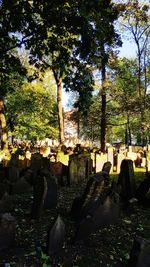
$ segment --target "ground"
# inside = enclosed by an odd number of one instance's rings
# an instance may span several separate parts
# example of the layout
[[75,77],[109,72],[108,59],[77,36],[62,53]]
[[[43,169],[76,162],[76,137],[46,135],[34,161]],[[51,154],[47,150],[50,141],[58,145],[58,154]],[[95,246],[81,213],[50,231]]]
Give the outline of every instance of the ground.
[[[12,213],[15,217],[17,221],[17,227],[16,246],[10,250],[3,252],[0,259],[1,266],[4,266],[4,263],[9,262],[11,267],[48,267],[52,266],[75,267],[115,267],[120,262],[126,263],[128,260],[134,237],[137,235],[150,239],[150,226],[149,222],[150,214],[150,209],[143,208],[142,206],[135,204],[130,206],[130,208],[121,212],[119,224],[100,229],[91,235],[86,242],[81,242],[74,244],[72,242],[74,235],[75,228],[74,221],[70,218],[69,214],[73,199],[78,195],[82,194],[85,184],[84,182],[82,185],[70,187],[65,187],[59,188],[59,199],[57,208],[49,211],[47,210],[43,212],[41,219],[37,220],[31,220],[29,215],[30,213],[32,201],[32,194],[28,194],[16,195],[15,202],[15,208]],[[44,252],[44,248],[46,244],[47,230],[54,222],[58,214],[60,214],[66,225],[66,237],[64,245],[59,255],[55,259],[47,258]],[[140,181],[144,179],[145,173],[141,169],[137,169],[135,174],[136,178],[136,184],[138,185]],[[38,251],[38,247],[43,249],[43,257]],[[112,175],[111,178],[116,178],[116,175]]]

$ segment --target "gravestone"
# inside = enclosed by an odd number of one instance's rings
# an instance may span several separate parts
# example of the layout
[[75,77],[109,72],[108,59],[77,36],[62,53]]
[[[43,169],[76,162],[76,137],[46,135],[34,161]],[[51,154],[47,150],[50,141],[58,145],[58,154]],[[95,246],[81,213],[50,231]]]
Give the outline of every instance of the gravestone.
[[117,156],[117,173],[120,173],[120,169],[122,161],[125,159],[125,155],[122,153],[118,153]]
[[44,201],[44,207],[45,209],[49,209],[56,208],[57,206],[57,197],[58,195],[57,190],[57,186],[56,182],[54,178],[48,178],[46,179],[47,185],[47,190],[46,195]]
[[113,170],[114,162],[114,151],[113,147],[108,147],[107,160],[107,161],[111,163],[111,167],[110,172],[114,171]]
[[81,154],[74,154],[70,155],[69,166],[69,180],[70,184],[76,184],[81,182],[82,180],[87,179],[88,179],[90,174],[91,174],[92,168],[92,162],[90,156],[91,155]]
[[96,153],[96,173],[102,171],[103,166],[106,161],[107,163],[107,156],[108,158],[107,154],[103,154],[103,153],[100,154]]
[[[100,198],[96,200],[96,204],[95,202],[92,209],[92,205],[91,207],[91,212],[89,209],[89,214],[87,214],[85,218],[83,218],[77,227],[77,229],[74,240],[77,241],[82,240],[86,240],[91,233],[102,227],[107,227],[107,226],[115,224],[119,222],[119,216],[120,210],[119,203],[117,202],[115,202],[114,198],[109,195],[108,195],[104,198],[106,199],[101,200]],[[94,206],[95,204],[95,208]]]
[[148,176],[147,178],[143,180],[139,186],[136,191],[135,196],[141,204],[142,204],[146,207],[150,207],[150,173],[148,173],[147,176]]
[[52,227],[48,230],[47,239],[47,254],[50,256],[57,255],[60,251],[62,249],[65,237],[65,225],[63,221],[60,216],[58,216],[55,222]]
[[15,219],[12,215],[8,213],[5,213],[1,215],[0,222],[0,251],[6,249],[7,249],[14,246],[15,242],[16,227],[16,223]]
[[150,265],[150,240],[145,239],[141,237],[137,236],[134,240],[132,249],[131,250],[130,255],[130,259],[129,259],[127,264],[126,267],[149,267]]
[[122,200],[127,201],[130,199],[134,197],[136,188],[135,187],[135,181],[133,165],[133,161],[128,159],[124,159],[121,164],[121,170],[118,179],[118,185],[120,193]]
[[109,174],[111,170],[112,166],[111,162],[107,161],[109,162],[105,162],[102,169],[102,172],[106,172],[109,176]]
[[64,185],[66,182],[68,185],[68,166],[65,165],[60,162],[50,162],[50,168],[49,168],[52,175],[56,177],[59,185]]
[[[150,172],[150,150],[149,150],[146,152],[146,172]],[[150,148],[149,148],[150,149]]]
[[47,192],[47,183],[46,178],[41,176],[40,173],[39,173],[36,178],[36,181],[34,182],[33,189],[33,201],[31,213],[31,218],[36,219],[40,218],[41,214],[43,210],[44,203]]
[[65,153],[62,151],[58,151],[56,157],[56,161],[59,162],[60,162],[65,165],[68,166],[69,162],[69,154]]
[[106,189],[109,183],[108,179],[108,175],[105,173],[100,172],[95,174],[88,180],[86,187],[82,196],[74,199],[71,210],[71,216],[75,219],[80,219],[87,215],[91,207],[94,208],[94,206],[93,206],[95,202],[99,197],[99,196],[103,195],[105,187]]
[[23,194],[31,191],[32,189],[31,185],[28,183],[24,177],[22,177],[13,185],[12,190],[12,194]]
[[8,166],[9,180],[11,183],[15,183],[19,178],[19,162],[18,155],[16,154],[12,154],[11,159],[9,162]]
[[11,194],[10,196],[7,192],[5,192],[0,200],[0,213],[9,212],[13,210],[14,208],[13,198]]

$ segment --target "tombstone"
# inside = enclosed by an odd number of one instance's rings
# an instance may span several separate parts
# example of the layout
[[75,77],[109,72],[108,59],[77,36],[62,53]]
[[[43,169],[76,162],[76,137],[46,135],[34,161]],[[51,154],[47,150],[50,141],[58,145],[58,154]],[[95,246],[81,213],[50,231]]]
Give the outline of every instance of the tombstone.
[[90,209],[93,205],[94,202],[95,204],[95,200],[101,195],[105,187],[106,189],[109,183],[108,179],[108,175],[105,173],[100,172],[95,174],[88,180],[86,187],[82,196],[74,199],[71,210],[70,215],[75,219],[80,219],[87,215]]
[[137,159],[137,153],[133,152],[127,152],[127,158],[132,160],[133,162],[134,163]]
[[112,163],[108,161],[109,162],[105,162],[102,169],[102,172],[105,172],[109,175],[110,172],[112,167]]
[[16,182],[19,178],[19,162],[18,155],[16,154],[12,154],[11,160],[9,161],[8,168],[9,177],[9,181],[12,183]]
[[135,181],[133,165],[133,161],[128,159],[124,159],[121,164],[121,170],[118,179],[118,185],[120,193],[122,200],[127,201],[132,198],[134,197],[135,193]]
[[40,154],[44,157],[48,157],[50,153],[50,147],[46,146],[41,146],[40,149]]
[[147,158],[143,157],[141,159],[141,167],[145,168],[146,166],[146,159]]
[[103,166],[106,161],[107,163],[107,154],[101,154],[103,153],[100,154],[96,153],[96,173],[102,171]]
[[12,190],[12,194],[23,194],[31,191],[32,189],[31,185],[26,181],[24,177],[22,177],[16,182],[17,183],[13,185]]
[[16,223],[15,219],[12,215],[8,213],[3,213],[0,219],[0,251],[7,249],[14,246],[15,242],[16,225]]
[[80,182],[78,176],[78,157],[73,154],[73,155],[70,156],[69,165],[69,178],[70,184],[74,183],[78,183]]
[[11,194],[10,196],[7,192],[7,190],[3,195],[1,199],[0,200],[0,213],[9,212],[13,210],[14,208],[13,198]]
[[125,155],[123,153],[119,153],[118,155],[117,153],[117,173],[120,173],[120,169],[122,161],[125,159]]
[[150,172],[150,151],[149,149],[146,153],[146,172]]
[[44,207],[45,209],[49,209],[56,208],[57,206],[57,201],[58,195],[57,190],[57,186],[56,182],[54,178],[48,179],[48,178],[46,179],[47,183],[47,190],[46,195],[44,201]]
[[50,162],[50,168],[49,168],[52,175],[56,177],[59,185],[64,185],[66,180],[67,185],[68,183],[68,166],[65,165],[60,162]]
[[112,198],[108,195],[104,201],[103,203],[99,201],[98,203],[97,201],[97,208],[92,210],[92,213],[88,212],[90,213],[84,218],[81,221],[78,226],[77,229],[75,236],[75,241],[84,240],[86,240],[91,233],[96,231],[97,229],[118,223],[119,221],[119,216],[120,210],[119,203],[116,203],[113,198]]
[[44,203],[47,192],[47,185],[46,178],[41,176],[40,173],[39,173],[36,178],[36,180],[33,186],[33,201],[31,213],[31,218],[35,219],[39,219],[43,210]]
[[114,171],[113,170],[114,162],[114,151],[113,147],[108,147],[107,161],[111,163],[111,168],[110,172]]
[[149,267],[150,265],[150,240],[143,239],[142,237],[137,236],[134,240],[132,249],[131,250],[130,255],[130,259],[129,259],[127,264],[126,267]]
[[0,201],[2,199],[3,195],[7,192],[8,194],[9,190],[9,185],[5,183],[0,183]]
[[76,184],[81,182],[82,180],[87,179],[88,179],[90,174],[91,174],[92,168],[92,162],[90,156],[83,154],[72,154],[74,155],[70,155],[69,166],[69,180],[70,184]]
[[65,153],[62,151],[58,151],[56,157],[56,161],[59,162],[60,162],[65,165],[68,166],[69,162],[69,154]]
[[150,190],[150,174],[148,174],[148,177],[142,181],[140,185],[139,186],[136,191],[135,196],[141,204],[142,204],[146,207],[150,207],[150,198],[149,194]]
[[51,229],[48,230],[47,239],[47,243],[46,245],[47,249],[47,253],[50,257],[51,256],[57,255],[60,251],[62,249],[65,237],[65,225],[63,221],[59,215],[56,220]]

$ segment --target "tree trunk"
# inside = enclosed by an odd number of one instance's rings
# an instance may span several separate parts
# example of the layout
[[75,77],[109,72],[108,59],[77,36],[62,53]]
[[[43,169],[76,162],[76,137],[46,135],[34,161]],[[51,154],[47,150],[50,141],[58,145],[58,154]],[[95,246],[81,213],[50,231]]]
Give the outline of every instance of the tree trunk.
[[106,67],[103,59],[102,62],[102,72],[101,70],[102,78],[102,83],[101,100],[101,152],[105,153],[106,147],[106,90],[105,86],[106,78]]
[[57,102],[58,112],[58,116],[59,132],[59,138],[60,144],[63,144],[64,142],[64,125],[63,114],[62,99],[62,81],[60,78],[57,84]]
[[7,150],[8,148],[8,138],[6,125],[6,121],[4,111],[4,102],[2,98],[0,96],[0,126],[1,134],[0,139],[1,143],[0,141],[1,150]]
[[57,102],[58,118],[59,134],[59,140],[60,144],[63,144],[64,142],[64,124],[63,115],[62,98],[62,79],[61,75],[58,74],[60,73],[56,71],[58,70],[52,69],[56,83],[57,89]]

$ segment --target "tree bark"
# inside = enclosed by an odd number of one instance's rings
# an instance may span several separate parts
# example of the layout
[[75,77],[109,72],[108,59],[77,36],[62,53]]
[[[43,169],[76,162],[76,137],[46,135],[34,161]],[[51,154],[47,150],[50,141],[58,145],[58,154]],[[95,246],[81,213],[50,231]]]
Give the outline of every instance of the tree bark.
[[106,90],[105,86],[106,78],[106,68],[104,60],[102,58],[102,72],[101,70],[102,78],[102,83],[101,100],[101,152],[105,153],[106,147]]
[[62,81],[60,78],[57,84],[57,102],[58,112],[58,116],[59,132],[59,140],[60,144],[63,144],[64,142],[64,125],[63,114],[62,99]]
[[0,141],[1,150],[7,150],[8,148],[8,137],[6,125],[6,120],[4,112],[4,103],[3,98],[0,97],[0,124],[1,134],[0,138],[1,142]]

